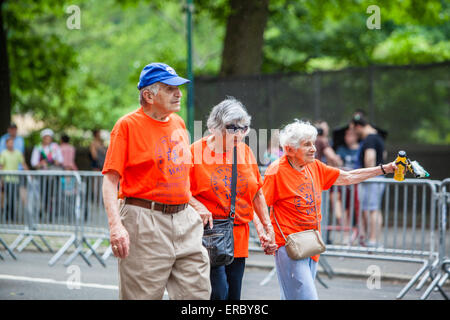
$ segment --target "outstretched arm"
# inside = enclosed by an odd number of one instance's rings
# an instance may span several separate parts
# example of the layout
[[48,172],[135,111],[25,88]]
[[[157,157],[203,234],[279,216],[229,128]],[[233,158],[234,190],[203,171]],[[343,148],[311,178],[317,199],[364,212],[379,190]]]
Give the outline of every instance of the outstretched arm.
[[[337,185],[345,185],[356,184],[371,178],[381,175],[385,173],[393,173],[397,167],[396,166],[394,161],[390,163],[386,164],[369,168],[365,168],[357,169],[350,171],[344,171],[340,170],[340,173],[338,178],[334,184]],[[384,173],[381,167],[382,166],[385,171]]]

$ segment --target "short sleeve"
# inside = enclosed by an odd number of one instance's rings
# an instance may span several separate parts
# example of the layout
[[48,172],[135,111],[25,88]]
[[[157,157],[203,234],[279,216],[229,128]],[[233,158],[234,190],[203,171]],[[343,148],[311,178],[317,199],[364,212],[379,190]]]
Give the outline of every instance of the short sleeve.
[[61,149],[58,144],[55,143],[53,148],[55,151],[55,158],[61,165],[64,161],[64,157],[63,157]]
[[328,190],[335,182],[339,176],[340,174],[340,170],[336,168],[329,166],[325,164],[320,161],[316,160],[320,174],[321,180],[322,190]]
[[262,188],[263,184],[263,180],[259,169],[258,165],[254,165],[254,173],[256,177],[258,186],[258,190]]
[[366,139],[365,144],[365,149],[377,149],[377,141],[376,136],[372,135],[369,135]]
[[264,178],[262,189],[266,202],[267,206],[273,206],[275,197],[275,175],[266,175]]
[[23,154],[19,151],[18,153],[18,157],[19,157],[21,163],[25,163],[25,159]]
[[[197,180],[195,177],[195,169],[194,160],[193,163],[190,167],[190,175],[189,173],[190,179],[190,188],[192,195],[195,195],[196,189],[197,191]],[[192,159],[194,159],[194,146],[193,143],[190,147],[191,155],[192,155]]]
[[343,146],[339,146],[336,151],[336,154],[340,156],[343,160],[345,156],[345,148],[344,150]]
[[245,146],[247,150],[245,151],[248,152],[249,157],[249,161],[248,163],[252,166],[252,170],[257,182],[257,188],[258,190],[262,188],[263,184],[263,180],[260,172],[258,164],[251,148],[246,145]]
[[36,167],[39,163],[39,148],[35,146],[36,147],[33,147],[32,153],[31,157],[30,162],[32,166],[32,167]]
[[19,137],[18,142],[19,140],[17,148],[22,154],[25,153],[25,142],[23,137],[19,136],[18,139]]
[[103,169],[101,174],[105,174],[110,171],[113,170],[117,171],[122,177],[127,159],[128,145],[127,133],[124,121],[118,121],[111,132],[110,139],[110,144],[107,151],[106,155]]

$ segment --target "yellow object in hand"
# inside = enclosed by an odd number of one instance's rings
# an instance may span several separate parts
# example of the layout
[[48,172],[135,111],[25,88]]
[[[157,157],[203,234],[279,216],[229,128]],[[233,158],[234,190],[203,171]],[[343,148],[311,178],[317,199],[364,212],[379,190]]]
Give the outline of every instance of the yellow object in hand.
[[397,168],[394,173],[394,179],[398,181],[402,181],[405,179],[405,175],[407,167],[407,163],[406,152],[401,150],[401,151],[398,152],[398,155],[395,161],[395,163],[397,166]]

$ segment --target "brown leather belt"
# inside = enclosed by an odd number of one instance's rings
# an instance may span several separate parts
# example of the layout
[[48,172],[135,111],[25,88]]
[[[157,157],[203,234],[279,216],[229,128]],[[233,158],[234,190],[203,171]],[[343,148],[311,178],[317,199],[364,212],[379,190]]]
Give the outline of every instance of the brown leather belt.
[[133,205],[152,210],[160,211],[166,214],[172,214],[177,213],[187,208],[188,204],[187,203],[178,205],[172,205],[159,203],[152,201],[144,199],[127,197],[125,200],[125,204]]

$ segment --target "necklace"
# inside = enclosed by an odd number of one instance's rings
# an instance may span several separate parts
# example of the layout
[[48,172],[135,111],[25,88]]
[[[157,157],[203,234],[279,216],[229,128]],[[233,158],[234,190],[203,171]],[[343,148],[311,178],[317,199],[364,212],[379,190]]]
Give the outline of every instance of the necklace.
[[298,168],[292,164],[288,157],[286,157],[286,158],[288,162],[292,168],[300,173],[304,174],[304,177],[307,178],[306,171],[307,170],[302,170],[306,168],[305,166],[300,166],[300,168]]
[[291,163],[291,159],[290,161],[289,157],[286,157],[288,161],[288,162],[292,168],[300,172],[303,170],[304,166],[297,167],[295,164],[294,166],[292,161]]

